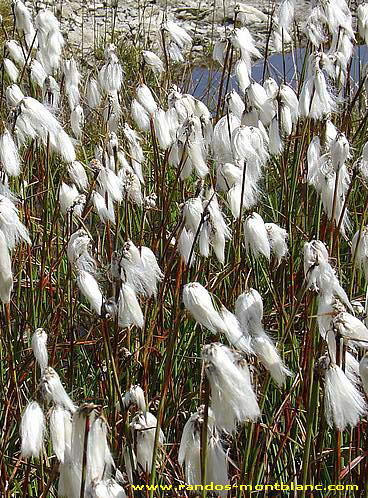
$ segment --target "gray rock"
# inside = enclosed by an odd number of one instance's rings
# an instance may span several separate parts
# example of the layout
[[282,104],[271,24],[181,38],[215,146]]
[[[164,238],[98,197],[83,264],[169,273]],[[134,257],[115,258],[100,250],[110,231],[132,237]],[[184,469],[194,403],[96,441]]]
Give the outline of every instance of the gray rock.
[[[103,35],[105,31],[110,35],[114,13],[116,18],[115,24],[116,36],[121,35],[126,41],[137,30],[140,23],[144,28],[145,35],[153,44],[153,50],[157,49],[158,32],[165,14],[180,25],[188,30],[195,39],[191,52],[198,59],[211,41],[215,41],[224,35],[225,27],[231,25],[233,21],[235,0],[211,0],[200,3],[196,0],[153,0],[144,2],[139,6],[137,0],[110,0],[97,2],[93,1],[73,0],[45,0],[53,9],[61,11],[61,27],[68,32],[68,28],[72,25],[73,30],[68,33],[67,38],[73,49],[78,50],[82,44],[82,23],[83,25],[83,43],[84,55],[87,50],[92,51],[95,44],[95,25],[98,24],[98,32]],[[243,2],[244,7],[238,18],[242,25],[247,26],[262,50],[265,46],[267,35],[267,17],[270,7],[269,0],[248,0]],[[308,0],[301,0],[296,3],[296,19],[299,24],[303,22],[310,5]],[[248,6],[257,8],[261,13],[252,13]]]

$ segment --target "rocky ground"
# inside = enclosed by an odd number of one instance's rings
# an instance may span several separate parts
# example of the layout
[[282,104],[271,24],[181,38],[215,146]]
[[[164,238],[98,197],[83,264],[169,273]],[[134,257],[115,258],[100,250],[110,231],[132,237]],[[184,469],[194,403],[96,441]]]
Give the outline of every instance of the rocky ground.
[[[45,0],[44,4],[35,3],[33,7],[46,5],[54,9],[60,17],[64,34],[73,49],[82,50],[85,56],[90,49],[103,43],[105,39],[109,42],[113,26],[117,37],[123,37],[127,42],[145,38],[148,42],[148,46],[154,46],[157,36],[157,32],[164,16],[176,21],[191,32],[194,41],[192,51],[197,58],[202,58],[211,41],[218,39],[225,34],[226,26],[231,25],[234,13],[234,6],[239,3],[232,0],[187,0],[183,2],[179,0],[108,0],[104,1],[96,0],[92,1],[74,0]],[[265,14],[263,21],[250,13],[242,15],[243,24],[249,28],[260,47],[265,46],[267,29],[267,14],[273,9],[273,4],[267,0],[250,0],[242,5],[255,7]],[[297,2],[296,13],[296,18],[299,23],[304,19],[310,2],[303,0]]]

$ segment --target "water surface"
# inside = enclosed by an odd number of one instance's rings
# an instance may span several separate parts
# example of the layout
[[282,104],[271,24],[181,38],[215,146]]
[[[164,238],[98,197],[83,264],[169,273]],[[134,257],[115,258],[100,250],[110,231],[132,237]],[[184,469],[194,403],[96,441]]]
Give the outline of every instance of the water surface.
[[[305,57],[305,48],[298,48],[291,52],[284,54],[274,54],[269,57],[265,69],[265,59],[260,60],[252,66],[252,78],[257,82],[262,83],[264,72],[266,77],[273,77],[279,84],[284,81],[295,88],[302,70]],[[221,77],[221,70],[215,69],[214,71],[202,66],[193,68],[189,85],[189,93],[202,100],[210,104],[217,100]],[[352,86],[358,86],[364,67],[368,62],[368,45],[362,45],[355,48],[355,52],[352,59],[350,71],[350,77]],[[227,91],[234,89],[239,92],[239,88],[236,79],[235,75],[231,75]]]

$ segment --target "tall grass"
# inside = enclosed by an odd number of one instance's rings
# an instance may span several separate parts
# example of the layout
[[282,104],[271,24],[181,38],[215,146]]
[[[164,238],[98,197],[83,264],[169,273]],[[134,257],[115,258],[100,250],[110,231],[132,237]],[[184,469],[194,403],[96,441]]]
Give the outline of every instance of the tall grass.
[[[368,452],[365,417],[354,429],[338,432],[327,425],[324,414],[323,376],[314,364],[325,351],[325,344],[318,333],[316,294],[306,288],[303,267],[303,244],[315,238],[325,242],[341,283],[351,299],[365,300],[365,277],[353,263],[350,241],[354,233],[365,225],[367,212],[367,183],[360,173],[351,169],[366,141],[367,117],[364,77],[359,81],[348,80],[340,93],[345,98],[331,118],[336,127],[347,135],[353,152],[348,166],[353,175],[347,201],[352,227],[345,238],[339,232],[338,226],[327,218],[319,196],[307,182],[307,149],[314,135],[324,136],[324,123],[307,118],[298,120],[279,155],[270,158],[261,183],[262,197],[254,209],[265,221],[277,223],[288,231],[289,252],[278,268],[263,258],[256,259],[245,252],[243,241],[243,224],[232,217],[224,196],[219,194],[220,203],[232,230],[233,237],[227,244],[223,266],[212,256],[206,259],[197,255],[194,264],[188,268],[178,254],[175,240],[180,236],[180,205],[197,193],[198,179],[180,180],[178,172],[169,162],[169,152],[159,148],[153,127],[143,138],[145,194],[156,193],[157,208],[146,210],[126,199],[114,208],[118,225],[102,224],[88,201],[82,216],[60,213],[59,190],[62,180],[69,182],[66,163],[46,145],[35,139],[21,148],[22,169],[21,176],[9,178],[9,186],[17,196],[21,217],[31,236],[32,245],[21,244],[12,254],[14,285],[9,313],[3,304],[1,315],[0,383],[0,496],[57,497],[58,463],[48,438],[41,458],[24,460],[20,454],[19,424],[27,401],[39,397],[40,373],[33,356],[30,339],[36,328],[44,328],[48,335],[49,364],[55,368],[75,404],[93,403],[101,407],[109,425],[109,440],[115,462],[124,472],[123,449],[132,444],[128,427],[132,414],[122,411],[122,397],[132,384],[139,384],[143,388],[149,408],[165,433],[164,448],[155,447],[156,466],[150,476],[141,471],[134,474],[134,483],[169,484],[176,486],[186,480],[177,458],[182,429],[187,419],[202,403],[208,407],[210,394],[200,357],[201,345],[225,338],[213,336],[193,320],[182,304],[182,290],[186,283],[198,281],[229,309],[233,309],[237,297],[248,287],[256,288],[264,300],[264,325],[276,342],[286,364],[294,374],[282,389],[277,387],[256,357],[248,357],[262,414],[259,422],[242,425],[235,437],[227,437],[232,484],[333,484],[358,484],[360,496],[366,496]],[[98,279],[105,296],[114,296],[115,288],[108,275],[112,252],[129,240],[153,249],[164,275],[156,297],[140,301],[146,322],[141,330],[134,326],[121,328],[116,320],[97,316],[78,290],[75,272],[68,261],[66,251],[69,236],[79,228],[85,228],[91,235],[93,242],[92,252],[98,263]],[[145,48],[143,38],[137,37],[135,47],[114,39],[126,74],[120,97],[122,116],[118,134],[122,149],[130,156],[121,128],[124,121],[135,127],[129,107],[136,86],[144,81],[151,89],[159,105],[166,109],[167,94],[172,83],[184,86],[183,73],[190,79],[190,60],[182,64],[171,64],[162,77],[156,77],[148,67],[142,65],[141,52]],[[78,159],[86,165],[93,159],[95,145],[107,146],[108,130],[100,107],[93,111],[81,97],[87,119],[82,138],[76,147]],[[222,76],[215,102],[206,102],[213,112],[213,124],[226,113],[225,95],[233,78],[236,50],[229,46],[223,67],[215,66]],[[69,112],[63,89],[57,117],[71,135]],[[25,94],[42,100],[41,90],[31,83],[26,70],[20,85]],[[216,158],[210,155],[208,162],[211,171],[204,180],[205,186],[216,186]],[[1,113],[3,122],[12,130],[15,116],[8,111],[2,91]],[[150,496],[190,496],[188,491],[172,493],[156,490]],[[149,491],[134,491],[126,484],[127,496],[149,496]],[[304,43],[295,28],[291,47],[295,49]],[[102,63],[102,51],[94,53],[94,74]],[[11,83],[2,66],[2,81],[5,88]],[[250,496],[234,488],[230,496]],[[297,91],[301,89],[306,73],[302,70]],[[324,491],[323,496],[337,496],[337,491]],[[305,65],[312,48],[308,45],[305,52]],[[253,491],[253,496],[265,496],[265,491]],[[355,496],[354,492],[343,491],[340,496]],[[91,186],[95,174],[88,169]],[[22,37],[15,32],[14,36],[24,45]],[[282,53],[284,58],[290,49],[289,44]]]

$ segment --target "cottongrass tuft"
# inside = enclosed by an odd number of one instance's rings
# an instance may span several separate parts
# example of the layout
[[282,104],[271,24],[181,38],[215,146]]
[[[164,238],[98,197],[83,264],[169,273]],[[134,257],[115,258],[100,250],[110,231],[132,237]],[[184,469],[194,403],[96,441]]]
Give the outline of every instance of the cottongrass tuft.
[[225,346],[219,343],[214,343],[202,347],[202,357],[204,364],[206,374],[209,380],[211,391],[211,408],[215,417],[217,427],[229,433],[234,432],[239,424],[249,421],[256,421],[260,416],[260,411],[256,397],[252,387],[249,369],[245,360]]
[[32,401],[27,406],[23,413],[20,426],[21,444],[21,453],[22,457],[33,457],[37,458],[41,456],[43,445],[45,430],[45,418],[41,407],[36,401]]
[[[178,461],[180,465],[185,464],[185,472],[186,482],[192,486],[197,486],[202,484],[201,471],[201,434],[205,420],[205,407],[203,405],[198,408],[197,412],[191,415],[184,426],[179,449]],[[206,480],[208,484],[214,483],[221,484],[222,487],[228,485],[229,481],[228,472],[228,458],[224,448],[224,442],[221,437],[221,433],[216,426],[214,414],[210,407],[208,409],[207,444]],[[215,493],[225,497],[227,493],[223,488],[222,491],[215,491]]]
[[327,370],[325,376],[325,415],[328,423],[331,427],[335,426],[338,430],[342,431],[350,425],[352,427],[356,426],[359,421],[360,417],[364,415],[367,411],[367,406],[362,396],[355,386],[350,382],[341,368],[335,364],[331,364]]

